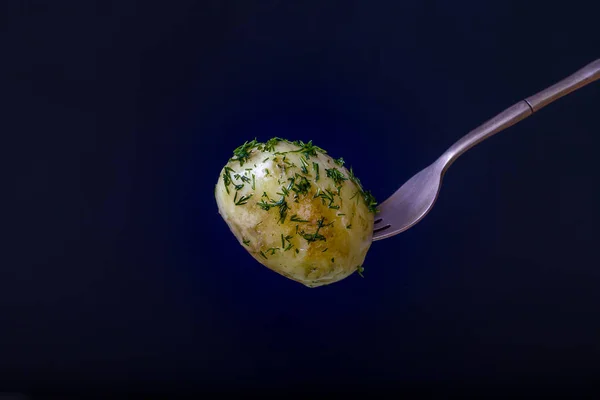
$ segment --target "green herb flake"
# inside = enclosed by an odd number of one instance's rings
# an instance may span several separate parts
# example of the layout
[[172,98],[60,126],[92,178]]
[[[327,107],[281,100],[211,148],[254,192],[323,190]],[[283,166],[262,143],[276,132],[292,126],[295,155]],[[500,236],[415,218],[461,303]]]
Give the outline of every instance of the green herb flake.
[[308,174],[308,168],[307,170],[308,164],[306,158],[301,156],[300,158],[301,164],[301,170],[304,174]]
[[249,246],[250,242],[250,240],[243,238],[243,244],[247,246]]
[[324,189],[326,190],[322,192],[319,188],[313,198],[321,198],[323,206],[324,205],[326,205],[326,200],[327,201],[329,201],[329,204],[327,204],[330,208],[333,208],[334,197],[334,193],[329,190],[330,189]]
[[326,241],[326,238],[322,235],[318,233],[315,233],[309,234],[302,231],[300,234],[306,241],[310,243],[310,242],[321,241]]
[[327,177],[331,178],[335,183],[337,185],[341,185],[344,181],[348,179],[337,169],[336,168],[332,168],[330,169],[325,169],[326,173],[327,173]]
[[364,269],[360,264],[357,268],[357,271],[360,276],[364,278],[363,271],[364,273]]
[[[250,195],[245,195],[240,198],[240,199],[236,201],[234,200],[236,206],[245,205],[248,201],[253,195],[254,194],[248,194]],[[237,191],[236,193],[236,198],[237,196]]]
[[296,174],[296,179],[294,179],[290,185],[290,187],[297,195],[304,194],[308,194],[308,193],[310,189],[311,185],[309,181],[306,177]]
[[377,213],[378,211],[376,206],[378,204],[375,198],[371,193],[370,191],[363,191],[363,197],[366,204],[370,212]]
[[236,172],[231,168],[226,166],[224,169],[223,176],[224,185],[226,189],[227,194],[229,194],[230,193],[228,187],[231,183],[232,184],[231,172]]
[[252,189],[255,190],[255,174],[252,174]]
[[349,174],[349,179],[354,183],[362,190],[362,185],[360,181],[354,174],[352,167],[350,167]]
[[341,158],[339,158],[333,161],[338,165],[341,166],[343,166],[345,163],[344,159],[340,157]]
[[294,141],[293,144],[300,147],[298,150],[297,150],[293,152],[298,152],[302,153],[308,160],[311,156],[317,156],[317,151],[322,152],[320,153],[326,154],[326,151],[321,148],[317,146],[313,145],[312,140],[307,143],[305,143],[302,141]]
[[276,193],[282,196],[284,196],[284,197],[289,195],[289,190],[285,187],[283,187],[281,188],[282,192],[281,192]]
[[288,206],[283,195],[279,201],[275,202],[271,199],[269,204],[263,200],[257,203],[260,208],[268,212],[272,207],[279,207],[279,222],[284,224],[287,214]]
[[275,151],[275,146],[280,142],[288,142],[289,144],[289,141],[278,137],[276,137],[269,139],[265,144],[265,151]]
[[268,259],[268,257],[262,252],[264,251],[260,251],[259,254],[266,259]]
[[287,202],[283,201],[281,205],[279,207],[279,213],[280,217],[279,222],[283,224],[285,221],[287,214],[288,207]]
[[241,167],[247,161],[251,154],[253,149],[259,145],[256,139],[249,142],[247,141],[242,145],[235,149],[233,153],[235,155],[229,161],[239,161]]
[[265,143],[264,147],[264,151],[266,151],[271,152],[275,150],[275,147],[281,139],[276,137],[271,139],[270,139]]
[[319,168],[319,164],[315,162],[313,162],[312,164],[316,175],[315,180],[316,181],[318,181],[320,177]]
[[295,222],[303,222],[301,223],[310,222],[307,220],[305,220],[298,217],[297,214],[294,214],[294,215],[290,217],[290,221]]
[[376,207],[377,202],[374,196],[368,191],[363,191],[362,185],[360,181],[354,174],[352,166],[349,171],[349,179],[358,187],[359,191],[354,194],[351,199],[355,197],[360,192],[361,196],[365,202],[370,212],[377,213],[378,211]]
[[323,216],[322,218],[318,220],[317,229],[315,233],[310,234],[303,231],[300,232],[300,235],[308,242],[322,241],[326,241],[326,237],[319,233],[319,231],[324,227],[333,225],[333,222],[326,224],[324,222],[325,220]]

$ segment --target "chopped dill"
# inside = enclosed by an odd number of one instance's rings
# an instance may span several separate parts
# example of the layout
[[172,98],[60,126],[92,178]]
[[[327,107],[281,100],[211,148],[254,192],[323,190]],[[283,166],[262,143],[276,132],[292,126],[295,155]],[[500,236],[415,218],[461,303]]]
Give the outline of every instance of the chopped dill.
[[333,169],[325,169],[326,173],[327,173],[327,177],[332,178],[336,185],[340,185],[347,179],[340,171],[335,168],[331,168]]
[[326,241],[326,238],[322,235],[318,233],[308,234],[304,232],[300,232],[300,235],[306,240],[310,243],[311,242],[317,241],[319,240]]
[[315,176],[315,181],[318,181],[320,177],[319,170],[319,164],[315,162],[312,163],[313,169],[315,170],[316,178]]
[[255,139],[249,142],[247,141],[243,144],[235,149],[233,152],[234,156],[229,161],[239,161],[241,167],[247,161],[251,154],[253,149],[259,145],[255,137]]
[[300,149],[292,152],[298,152],[302,153],[308,160],[311,156],[317,156],[317,151],[319,151],[324,154],[328,153],[327,152],[321,148],[317,146],[313,145],[312,140],[311,140],[307,143],[302,142],[304,141],[294,141],[293,144],[300,147]]
[[307,220],[305,220],[298,217],[297,214],[294,214],[294,215],[290,217],[290,221],[295,222],[310,222]]
[[279,207],[279,222],[284,223],[287,215],[288,207],[287,203],[283,195],[280,200],[276,202],[272,200],[268,203],[262,200],[256,204],[265,211],[269,211],[273,207]]
[[370,191],[363,191],[363,197],[368,208],[370,212],[377,213],[378,211],[376,206],[378,204],[375,198],[371,193]]
[[232,184],[231,172],[236,172],[231,168],[226,166],[224,169],[223,176],[224,183],[226,190],[227,194],[229,194],[230,193],[228,187],[231,183]]
[[357,271],[360,276],[364,278],[363,271],[364,273],[364,269],[360,264],[357,268]]
[[318,220],[317,229],[315,233],[310,234],[303,231],[300,232],[300,235],[308,242],[322,241],[326,241],[326,237],[319,233],[319,231],[324,227],[329,226],[333,224],[333,222],[326,224],[324,222],[324,217],[322,217],[322,218]]
[[[234,201],[236,206],[243,205],[247,203],[249,199],[254,195],[252,194],[249,195],[245,195],[240,198],[236,203],[234,199]],[[236,191],[236,195],[237,197],[237,193]]]
[[246,177],[248,176],[243,175],[238,179],[240,179],[244,182],[249,183],[251,182],[250,178]]
[[289,187],[297,194],[307,194],[310,189],[311,185],[307,178],[296,173],[296,177],[299,181],[297,184],[295,180],[292,181],[292,185]]
[[304,174],[308,174],[308,170],[307,168],[308,164],[307,159],[301,156],[300,158],[301,164],[301,169]]
[[333,208],[338,207],[333,205],[334,199],[334,193],[329,190],[330,189],[325,189],[325,191],[320,191],[320,188],[319,188],[313,198],[318,198],[320,197],[323,205],[326,205],[326,201],[329,201],[329,204],[327,204],[329,208]]
[[264,151],[266,151],[270,152],[275,150],[275,147],[281,139],[276,137],[270,139],[265,143],[264,147]]

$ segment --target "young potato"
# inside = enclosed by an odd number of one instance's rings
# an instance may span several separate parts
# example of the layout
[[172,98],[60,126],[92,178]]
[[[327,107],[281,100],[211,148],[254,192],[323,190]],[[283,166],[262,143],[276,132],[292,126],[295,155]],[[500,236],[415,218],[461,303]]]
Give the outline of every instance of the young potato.
[[219,212],[239,242],[260,263],[281,275],[310,287],[316,287],[340,281],[356,271],[362,272],[362,265],[371,244],[376,202],[370,193],[363,190],[358,179],[344,167],[342,159],[336,160],[327,155],[325,151],[309,142],[292,142],[278,138],[274,138],[262,144],[255,140],[245,143],[234,151],[234,155],[222,170],[215,189],[215,194]]

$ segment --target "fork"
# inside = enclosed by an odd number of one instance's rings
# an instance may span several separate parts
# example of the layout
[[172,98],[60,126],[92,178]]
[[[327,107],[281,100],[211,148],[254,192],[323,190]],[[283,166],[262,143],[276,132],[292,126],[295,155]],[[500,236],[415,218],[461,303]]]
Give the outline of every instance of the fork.
[[484,140],[526,118],[552,102],[600,78],[600,58],[550,87],[515,104],[473,130],[456,142],[433,163],[419,172],[410,179],[380,205],[374,222],[373,241],[385,239],[405,231],[417,224],[429,213],[438,197],[444,175],[449,167],[461,155]]

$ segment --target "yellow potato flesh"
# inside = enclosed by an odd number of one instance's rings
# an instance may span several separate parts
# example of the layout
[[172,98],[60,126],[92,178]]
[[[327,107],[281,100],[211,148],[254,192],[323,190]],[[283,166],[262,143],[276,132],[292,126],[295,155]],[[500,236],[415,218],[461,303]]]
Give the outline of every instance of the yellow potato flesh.
[[312,154],[302,153],[299,145],[280,140],[266,152],[263,146],[253,148],[248,157],[242,160],[230,160],[222,170],[215,189],[215,194],[219,212],[239,242],[260,263],[281,275],[310,287],[322,286],[342,280],[361,267],[372,242],[374,215],[368,208],[362,195],[362,190],[346,168],[337,164],[331,157],[319,151]]

